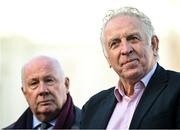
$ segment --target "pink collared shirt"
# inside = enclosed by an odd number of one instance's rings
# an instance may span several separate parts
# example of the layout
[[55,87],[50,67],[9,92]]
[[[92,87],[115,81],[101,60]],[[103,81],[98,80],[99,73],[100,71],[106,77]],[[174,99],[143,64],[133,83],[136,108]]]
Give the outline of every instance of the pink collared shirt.
[[116,130],[121,129],[129,129],[130,124],[135,110],[138,103],[144,91],[144,90],[153,74],[157,66],[157,64],[155,64],[150,72],[138,82],[135,84],[134,89],[134,94],[131,96],[130,97],[126,96],[123,90],[124,89],[120,89],[121,87],[119,83],[115,88],[114,93],[117,100],[118,101],[113,112],[109,121],[106,129],[112,129]]

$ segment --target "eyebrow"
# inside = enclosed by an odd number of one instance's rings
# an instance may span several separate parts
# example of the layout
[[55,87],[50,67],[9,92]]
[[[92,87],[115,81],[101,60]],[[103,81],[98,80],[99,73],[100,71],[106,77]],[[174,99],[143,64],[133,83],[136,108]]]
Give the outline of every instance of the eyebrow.
[[119,38],[119,36],[117,35],[115,36],[114,36],[107,41],[107,45],[109,46],[110,42],[116,40],[120,39]]
[[112,41],[116,39],[119,39],[119,35],[115,35],[117,36],[113,36],[113,37],[109,39],[108,44],[111,40]]
[[[124,37],[133,36],[131,35],[136,35],[141,37],[140,33],[138,32],[133,32],[131,33],[126,33],[121,37],[120,38]],[[117,35],[109,39],[109,41],[112,41],[116,39],[120,39],[119,38],[119,35]],[[109,43],[109,42],[108,41],[108,43]]]
[[110,47],[112,42],[114,41],[118,41],[119,38],[114,38],[110,39],[107,43],[107,46]]

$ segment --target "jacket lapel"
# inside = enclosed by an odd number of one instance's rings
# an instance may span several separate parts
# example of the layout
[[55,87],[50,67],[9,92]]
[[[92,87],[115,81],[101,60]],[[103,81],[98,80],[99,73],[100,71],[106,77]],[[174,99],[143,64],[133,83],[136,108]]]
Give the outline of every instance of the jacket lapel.
[[97,129],[103,129],[101,128],[105,129],[111,116],[115,106],[117,102],[116,97],[115,99],[114,93],[114,89],[112,89],[113,91],[109,94],[111,95],[106,96],[108,97],[102,101],[100,105],[101,106],[99,110],[98,109],[98,113],[95,118],[96,119],[95,123],[97,125],[93,127]]
[[142,96],[136,109],[131,122],[130,127],[131,128],[139,128],[140,124],[142,121],[144,117],[155,101],[160,93],[162,92],[166,85],[167,77],[166,72],[163,68],[158,65],[155,72],[149,82]]

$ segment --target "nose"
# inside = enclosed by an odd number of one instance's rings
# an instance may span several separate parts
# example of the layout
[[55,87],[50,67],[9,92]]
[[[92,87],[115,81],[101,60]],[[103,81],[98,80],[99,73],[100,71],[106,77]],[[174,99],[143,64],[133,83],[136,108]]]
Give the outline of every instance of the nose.
[[121,54],[124,55],[128,55],[132,53],[133,51],[132,45],[126,41],[124,41],[123,43],[122,41],[121,48]]
[[40,82],[39,89],[39,95],[44,96],[49,94],[48,86],[44,83],[42,82]]

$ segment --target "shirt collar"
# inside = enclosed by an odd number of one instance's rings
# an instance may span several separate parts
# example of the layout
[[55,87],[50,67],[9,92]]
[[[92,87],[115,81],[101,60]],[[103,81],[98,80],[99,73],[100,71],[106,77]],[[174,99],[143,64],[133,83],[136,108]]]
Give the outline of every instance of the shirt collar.
[[[33,115],[33,128],[37,127],[38,125],[42,123],[42,122],[37,119],[35,115]],[[52,126],[55,126],[56,120],[53,120],[49,122]]]
[[151,72],[149,72],[140,80],[144,83],[145,87],[146,87],[150,79],[154,73],[156,69],[157,65],[157,62],[150,71]]
[[[154,73],[157,66],[157,62],[153,67],[141,80],[139,80],[141,81],[136,84],[141,83],[142,83],[144,87],[146,87],[150,79]],[[125,90],[121,89],[120,85],[119,81],[114,90],[114,94],[117,100],[120,101],[121,99],[125,94],[124,95],[124,91]]]

